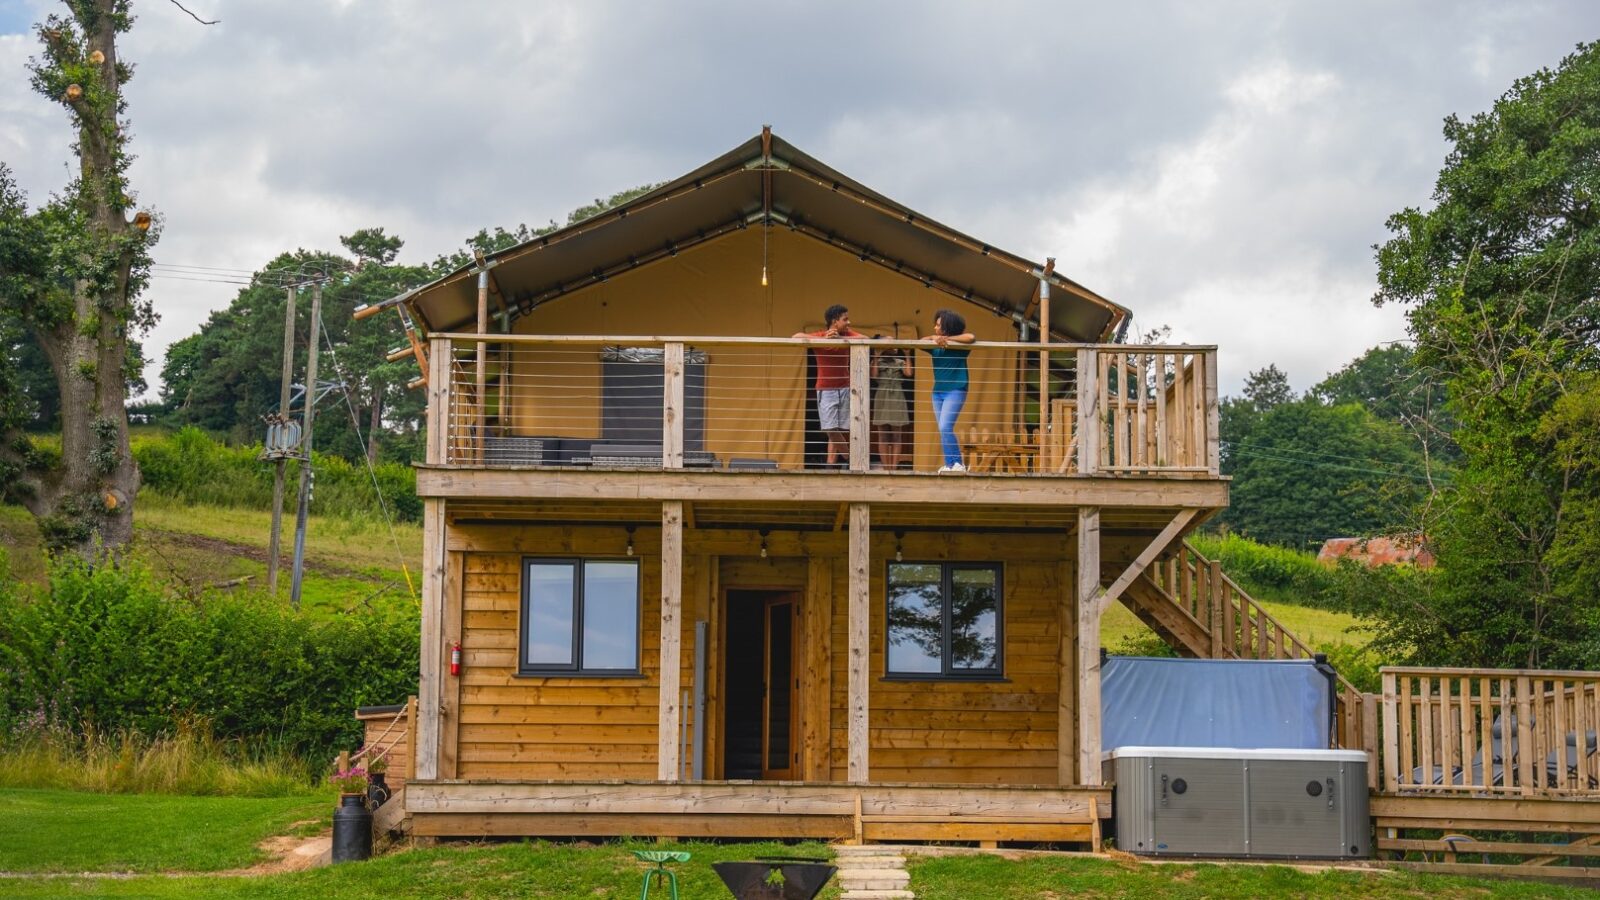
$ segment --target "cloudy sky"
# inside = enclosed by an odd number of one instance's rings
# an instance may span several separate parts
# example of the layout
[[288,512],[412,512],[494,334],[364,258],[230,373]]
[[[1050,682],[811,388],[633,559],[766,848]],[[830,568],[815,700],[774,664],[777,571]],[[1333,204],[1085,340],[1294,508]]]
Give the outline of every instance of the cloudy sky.
[[[1246,372],[1275,361],[1302,390],[1369,346],[1405,336],[1401,312],[1373,307],[1372,245],[1383,240],[1389,213],[1426,203],[1446,151],[1440,120],[1486,110],[1515,78],[1556,62],[1578,42],[1600,37],[1600,4],[1571,0],[1536,2],[1261,2],[987,3],[416,2],[412,0],[184,0],[189,8],[222,24],[204,28],[165,0],[135,0],[138,20],[120,50],[138,69],[127,89],[137,160],[130,175],[142,201],[165,218],[158,263],[248,272],[291,247],[338,250],[337,236],[378,224],[407,239],[403,260],[425,262],[486,225],[541,224],[601,195],[682,174],[771,125],[788,140],[883,193],[978,237],[1035,259],[1057,256],[1058,270],[1133,309],[1138,327],[1171,326],[1175,340],[1221,344],[1223,391],[1235,392]],[[67,181],[71,138],[64,110],[29,90],[24,65],[37,46],[30,26],[59,5],[38,0],[0,0],[0,154],[36,204]],[[235,285],[163,277],[151,288],[162,321],[148,340],[156,357],[231,299]]]

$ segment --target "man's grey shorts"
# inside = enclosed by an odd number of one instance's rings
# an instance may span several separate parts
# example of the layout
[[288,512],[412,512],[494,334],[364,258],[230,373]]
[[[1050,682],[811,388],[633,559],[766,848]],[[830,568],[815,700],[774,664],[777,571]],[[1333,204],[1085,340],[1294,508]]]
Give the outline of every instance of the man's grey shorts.
[[826,431],[849,431],[850,408],[849,388],[817,390],[817,404],[821,430]]

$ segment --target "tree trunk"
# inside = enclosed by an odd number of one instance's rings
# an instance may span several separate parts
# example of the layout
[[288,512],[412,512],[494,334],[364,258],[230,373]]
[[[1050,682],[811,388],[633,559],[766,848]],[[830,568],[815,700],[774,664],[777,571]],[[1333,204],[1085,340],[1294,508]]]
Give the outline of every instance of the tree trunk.
[[74,112],[78,131],[79,181],[69,189],[70,203],[82,217],[80,243],[74,247],[82,271],[96,274],[75,279],[70,296],[70,316],[33,324],[33,332],[53,371],[61,397],[61,451],[59,463],[24,473],[23,504],[37,517],[48,546],[90,557],[115,555],[131,541],[134,503],[141,477],[131,453],[126,405],[127,383],[125,368],[130,334],[149,320],[135,305],[137,287],[130,276],[137,258],[142,258],[147,216],[139,228],[126,219],[127,189],[122,174],[128,160],[123,151],[124,131],[117,119],[121,103],[115,39],[118,29],[127,27],[113,0],[98,0],[91,6],[72,8],[83,35],[81,48],[73,45],[54,24],[42,32],[47,48],[46,62],[35,70],[37,88],[44,92],[54,76],[75,77],[86,70],[71,65],[90,65],[89,91],[68,89],[57,98]]

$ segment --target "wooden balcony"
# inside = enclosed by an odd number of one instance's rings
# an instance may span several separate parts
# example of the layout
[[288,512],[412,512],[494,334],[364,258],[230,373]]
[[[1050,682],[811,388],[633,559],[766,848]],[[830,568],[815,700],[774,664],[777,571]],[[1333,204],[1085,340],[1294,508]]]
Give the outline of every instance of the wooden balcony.
[[[844,472],[893,476],[938,474],[948,461],[933,407],[933,366],[924,340],[804,340],[741,337],[459,335],[434,335],[428,346],[429,432],[425,467],[446,470],[682,473],[794,480]],[[1212,347],[979,342],[967,345],[968,394],[953,432],[968,474],[995,477],[1215,480],[1219,474],[1216,350]],[[849,407],[831,434],[815,389],[819,367],[846,387]]]

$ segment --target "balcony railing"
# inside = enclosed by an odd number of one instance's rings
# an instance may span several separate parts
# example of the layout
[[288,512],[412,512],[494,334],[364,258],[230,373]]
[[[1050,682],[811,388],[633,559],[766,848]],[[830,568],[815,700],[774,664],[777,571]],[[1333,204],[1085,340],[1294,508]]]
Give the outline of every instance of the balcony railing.
[[[429,341],[429,464],[459,466],[628,468],[775,471],[822,470],[936,472],[958,455],[968,471],[991,474],[1205,477],[1219,473],[1215,347],[980,342],[963,346],[968,389],[950,434],[956,446],[946,448],[934,402],[935,372],[929,342],[906,340],[796,340],[783,338],[607,336],[437,335]],[[842,390],[847,401],[834,411],[817,386]]]

